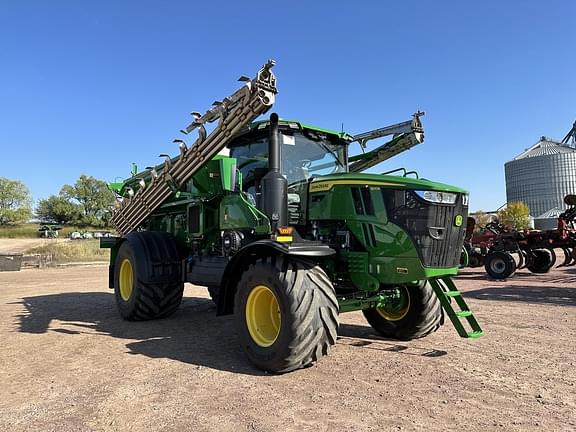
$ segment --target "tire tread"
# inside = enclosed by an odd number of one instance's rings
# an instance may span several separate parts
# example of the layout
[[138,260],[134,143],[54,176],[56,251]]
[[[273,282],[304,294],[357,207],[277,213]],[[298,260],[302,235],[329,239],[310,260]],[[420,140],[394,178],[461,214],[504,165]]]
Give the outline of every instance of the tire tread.
[[[284,347],[277,348],[286,350],[286,355],[273,361],[260,361],[250,355],[250,349],[245,349],[250,358],[258,367],[277,373],[283,373],[304,367],[316,361],[324,355],[328,354],[330,347],[335,344],[338,330],[338,303],[334,289],[330,280],[322,268],[315,264],[301,259],[294,259],[281,256],[262,259],[250,265],[242,277],[239,286],[249,286],[249,282],[254,281],[255,275],[276,272],[276,280],[282,284],[287,304],[286,312],[288,316],[281,322],[289,326],[288,332],[291,336]],[[238,326],[243,326],[243,312],[240,308],[240,301],[241,290],[238,290],[235,303],[237,308],[236,313]],[[252,342],[242,340],[245,346]]]

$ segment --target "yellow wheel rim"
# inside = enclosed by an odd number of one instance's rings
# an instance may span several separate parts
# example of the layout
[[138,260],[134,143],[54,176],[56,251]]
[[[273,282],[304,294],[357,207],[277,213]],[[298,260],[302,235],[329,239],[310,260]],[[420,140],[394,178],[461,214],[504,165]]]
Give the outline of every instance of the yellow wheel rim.
[[400,296],[397,300],[393,302],[388,306],[380,308],[375,308],[378,314],[388,321],[398,321],[406,316],[410,308],[410,296],[408,291],[406,287],[400,287],[399,290]]
[[128,301],[131,297],[133,289],[133,272],[132,265],[129,259],[125,258],[121,264],[119,275],[119,285],[121,298],[125,301]]
[[251,290],[247,300],[245,312],[247,325],[250,335],[255,343],[262,347],[269,347],[275,342],[280,332],[281,322],[281,315],[279,305],[275,294],[267,287],[263,285],[258,285]]

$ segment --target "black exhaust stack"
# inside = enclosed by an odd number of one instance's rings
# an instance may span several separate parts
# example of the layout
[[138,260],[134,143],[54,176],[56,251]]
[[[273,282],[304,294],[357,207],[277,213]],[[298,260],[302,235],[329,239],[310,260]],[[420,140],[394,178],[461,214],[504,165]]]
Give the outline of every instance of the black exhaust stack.
[[278,123],[279,117],[275,112],[270,115],[268,172],[262,179],[261,183],[262,187],[263,211],[270,219],[273,231],[280,226],[287,226],[287,181],[281,173],[281,148],[279,136],[279,127]]

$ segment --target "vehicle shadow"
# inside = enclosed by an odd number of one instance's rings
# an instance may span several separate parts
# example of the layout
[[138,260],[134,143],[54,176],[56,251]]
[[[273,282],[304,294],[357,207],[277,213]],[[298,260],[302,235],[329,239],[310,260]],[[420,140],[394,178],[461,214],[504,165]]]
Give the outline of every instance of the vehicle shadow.
[[[17,317],[17,330],[24,333],[40,334],[54,332],[72,336],[77,335],[108,336],[129,341],[125,345],[131,355],[142,355],[152,358],[168,358],[190,364],[247,375],[267,375],[250,364],[237,341],[232,316],[216,317],[214,304],[208,298],[185,297],[178,311],[171,317],[159,320],[132,322],[122,320],[117,313],[113,294],[102,292],[67,293],[25,297],[17,303],[22,305],[24,309]],[[438,357],[448,353],[436,349],[405,345],[380,337],[368,326],[341,324],[337,343],[362,348],[429,357]]]
[[453,278],[456,280],[489,280],[489,278],[485,271],[482,271],[472,272],[469,271],[465,273],[460,273]]
[[527,286],[501,285],[495,287],[490,287],[464,292],[462,296],[482,300],[510,301],[540,304],[548,304],[566,306],[576,306],[576,288],[564,288],[551,285]]
[[231,316],[216,317],[215,307],[211,300],[205,298],[185,297],[178,311],[171,317],[159,320],[135,322],[123,321],[117,313],[113,294],[101,292],[92,293],[70,293],[25,297],[18,303],[23,305],[25,309],[18,317],[18,328],[19,332],[39,334],[49,332],[55,332],[72,335],[84,334],[117,338],[131,340],[126,345],[130,354],[146,356],[152,358],[168,358],[191,364],[248,375],[265,375],[266,373],[253,367],[245,356],[237,340]]
[[509,280],[520,280],[559,283],[576,283],[576,268],[563,267],[560,272],[546,273],[533,273],[527,270],[518,270],[511,278],[503,279],[495,279],[491,277],[484,271],[471,271],[461,272],[454,278],[457,280],[482,280],[500,283],[505,283]]
[[407,343],[400,343],[396,340],[389,339],[379,336],[371,327],[349,324],[341,324],[338,333],[339,337],[337,343],[355,347],[380,351],[385,351],[414,356],[433,357],[440,357],[448,354],[449,352],[419,345],[413,345],[413,342]]

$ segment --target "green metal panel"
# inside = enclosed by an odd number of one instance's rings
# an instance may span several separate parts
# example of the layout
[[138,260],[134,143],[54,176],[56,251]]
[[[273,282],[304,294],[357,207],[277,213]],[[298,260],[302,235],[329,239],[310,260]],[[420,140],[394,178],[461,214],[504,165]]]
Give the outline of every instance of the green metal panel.
[[348,261],[348,271],[351,273],[368,273],[368,261],[369,257],[367,253],[359,252],[350,252],[345,254]]
[[223,196],[220,202],[219,223],[220,229],[225,230],[248,229],[253,229],[256,234],[267,234],[271,232],[270,222],[266,216],[255,207],[245,200],[241,195],[236,193]]
[[108,183],[108,187],[111,191],[116,193],[121,194],[122,189],[124,185],[124,182],[110,182],[112,183]]
[[363,173],[348,173],[346,174],[336,174],[317,177],[311,182],[311,192],[313,192],[315,183],[334,182],[353,184],[373,184],[382,183],[383,187],[400,188],[405,188],[417,190],[435,190],[448,192],[467,193],[467,191],[461,188],[447,184],[430,181],[430,180],[399,176]]
[[223,190],[232,192],[235,190],[236,184],[235,177],[236,179],[236,160],[237,159],[223,156],[218,156],[213,158],[219,162],[220,168],[222,187]]
[[[365,175],[352,175],[326,176],[312,182],[309,204],[309,216],[311,220],[326,221],[345,221],[347,228],[355,238],[365,248],[366,252],[339,252],[348,261],[348,268],[344,271],[340,270],[339,277],[348,277],[359,290],[366,291],[378,290],[381,284],[398,284],[441,276],[457,274],[457,267],[445,268],[435,268],[423,267],[420,257],[411,236],[401,227],[389,221],[381,188],[401,189],[416,186],[421,189],[439,187],[436,183],[393,176]],[[353,187],[360,190],[371,200],[371,211],[364,209],[364,199],[360,200],[362,207],[358,210],[352,192]],[[312,188],[315,183],[320,185],[316,189]]]
[[192,178],[188,184],[187,191],[196,196],[207,196],[211,197],[221,195],[223,192],[223,185],[220,159],[217,157],[206,163]]

